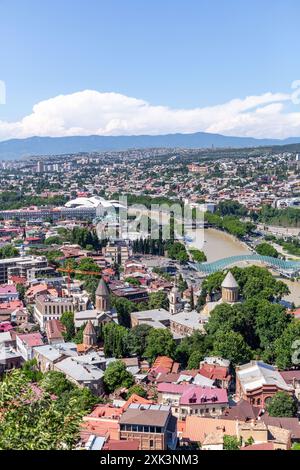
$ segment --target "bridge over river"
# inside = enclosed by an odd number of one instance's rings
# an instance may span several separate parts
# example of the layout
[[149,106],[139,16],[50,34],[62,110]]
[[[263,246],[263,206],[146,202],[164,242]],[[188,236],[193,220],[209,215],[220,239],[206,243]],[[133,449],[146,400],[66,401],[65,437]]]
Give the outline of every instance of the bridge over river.
[[242,262],[249,262],[247,263],[257,262],[261,263],[269,267],[274,269],[284,276],[293,277],[299,274],[300,270],[300,261],[285,260],[268,256],[264,256],[257,254],[244,255],[233,256],[226,258],[221,259],[211,262],[197,263],[196,266],[197,270],[205,274],[210,274],[219,271],[221,271],[231,266],[233,266]]

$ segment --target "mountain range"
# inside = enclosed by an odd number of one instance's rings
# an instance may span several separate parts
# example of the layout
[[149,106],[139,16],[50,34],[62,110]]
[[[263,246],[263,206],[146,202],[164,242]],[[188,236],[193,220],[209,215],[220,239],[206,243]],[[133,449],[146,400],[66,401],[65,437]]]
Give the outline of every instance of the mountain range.
[[30,156],[42,156],[77,153],[81,152],[114,151],[118,151],[136,148],[136,149],[153,148],[210,148],[213,146],[217,148],[235,148],[258,147],[283,145],[287,145],[300,143],[300,138],[290,138],[282,140],[276,139],[258,139],[247,137],[234,137],[202,132],[188,134],[147,135],[129,136],[82,136],[60,137],[34,137],[23,139],[13,139],[0,142],[0,160],[7,160],[18,159]]

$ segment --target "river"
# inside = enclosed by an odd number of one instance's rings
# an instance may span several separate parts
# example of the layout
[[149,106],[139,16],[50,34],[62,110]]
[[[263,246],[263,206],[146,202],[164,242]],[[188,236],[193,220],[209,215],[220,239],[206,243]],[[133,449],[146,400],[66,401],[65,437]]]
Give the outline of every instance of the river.
[[[189,247],[194,247],[199,249],[203,251],[206,255],[208,263],[216,260],[233,256],[248,254],[251,254],[251,251],[241,242],[234,237],[224,232],[211,228],[203,230],[199,229],[196,230],[196,239],[189,244]],[[186,235],[193,237],[193,230],[188,230]]]

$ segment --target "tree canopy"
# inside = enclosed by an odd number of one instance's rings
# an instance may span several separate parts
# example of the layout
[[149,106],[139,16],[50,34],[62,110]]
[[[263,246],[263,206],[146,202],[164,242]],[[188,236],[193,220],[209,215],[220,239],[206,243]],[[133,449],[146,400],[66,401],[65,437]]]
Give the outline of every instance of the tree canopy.
[[293,397],[284,392],[277,392],[268,402],[266,407],[268,412],[270,416],[275,417],[295,417],[297,414],[297,405]]
[[103,380],[107,391],[110,393],[114,392],[117,388],[122,387],[127,388],[131,387],[134,383],[134,379],[131,373],[126,370],[125,364],[122,361],[118,360],[110,363],[104,373]]

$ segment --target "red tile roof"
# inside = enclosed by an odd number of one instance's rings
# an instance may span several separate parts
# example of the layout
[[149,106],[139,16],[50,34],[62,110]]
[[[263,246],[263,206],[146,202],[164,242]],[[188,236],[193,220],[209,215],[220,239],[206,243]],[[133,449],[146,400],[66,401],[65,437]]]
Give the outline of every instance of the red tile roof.
[[247,451],[273,451],[274,449],[274,444],[270,442],[268,443],[263,443],[250,445],[246,447],[241,448],[240,450]]
[[33,333],[17,335],[22,341],[23,343],[27,344],[28,347],[42,346],[44,344],[42,338],[41,334],[39,332],[37,333]]
[[139,441],[135,440],[128,441],[120,440],[115,440],[111,439],[103,445],[103,450],[107,450],[111,451],[118,450],[139,450],[140,445]]

